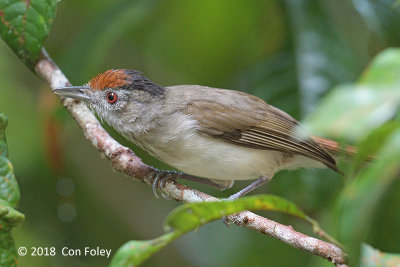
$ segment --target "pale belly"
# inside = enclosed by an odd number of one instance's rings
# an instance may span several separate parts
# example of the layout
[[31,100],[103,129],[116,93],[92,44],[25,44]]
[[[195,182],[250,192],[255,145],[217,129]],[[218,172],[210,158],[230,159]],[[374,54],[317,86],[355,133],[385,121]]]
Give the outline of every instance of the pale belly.
[[219,180],[241,180],[256,179],[262,176],[272,176],[284,164],[284,159],[281,153],[276,151],[252,149],[231,144],[211,137],[207,137],[201,134],[196,133],[188,137],[182,138],[177,137],[171,140],[163,140],[163,137],[157,138],[150,137],[137,139],[134,141],[153,156],[173,167],[185,173],[196,176]]
[[299,155],[290,155],[282,153],[278,151],[247,148],[229,143],[215,138],[199,132],[196,128],[196,121],[187,119],[182,121],[179,117],[175,118],[171,117],[167,125],[155,129],[140,136],[135,136],[127,134],[125,136],[148,152],[148,153],[171,166],[185,173],[196,176],[217,180],[243,180],[256,179],[262,176],[267,176],[272,177],[274,173],[282,169],[294,169],[304,167],[310,167],[323,168],[325,166],[319,162]]
[[164,156],[162,160],[180,170],[186,173],[203,177],[220,180],[239,180],[256,179],[262,176],[272,176],[278,169],[282,161],[282,157],[281,153],[273,151],[265,151],[246,148],[224,143],[217,139],[214,143],[210,143],[206,146],[202,145],[202,141],[198,141],[197,147],[193,150],[189,152],[182,152],[184,158],[176,156],[172,157]]

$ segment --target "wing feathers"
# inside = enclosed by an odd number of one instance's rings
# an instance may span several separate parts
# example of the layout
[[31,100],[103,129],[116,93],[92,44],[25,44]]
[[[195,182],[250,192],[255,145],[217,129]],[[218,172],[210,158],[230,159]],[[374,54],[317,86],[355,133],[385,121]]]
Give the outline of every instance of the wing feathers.
[[[214,98],[193,100],[181,111],[191,116],[199,122],[199,130],[209,135],[237,145],[258,149],[266,149],[275,150],[283,152],[302,155],[321,162],[327,166],[337,171],[336,162],[329,153],[315,142],[298,123],[298,122],[287,114],[280,110],[267,104],[259,98],[240,92],[225,90],[223,92],[228,92],[229,96],[216,95]],[[221,90],[215,89],[217,93],[221,93]]]

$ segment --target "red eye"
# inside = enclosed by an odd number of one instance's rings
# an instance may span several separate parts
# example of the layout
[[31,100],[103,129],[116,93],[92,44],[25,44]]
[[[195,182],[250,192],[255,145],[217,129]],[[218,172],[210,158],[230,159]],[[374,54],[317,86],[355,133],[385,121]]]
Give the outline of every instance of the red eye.
[[118,96],[117,94],[113,92],[109,92],[106,97],[108,102],[112,104],[114,103],[118,100]]

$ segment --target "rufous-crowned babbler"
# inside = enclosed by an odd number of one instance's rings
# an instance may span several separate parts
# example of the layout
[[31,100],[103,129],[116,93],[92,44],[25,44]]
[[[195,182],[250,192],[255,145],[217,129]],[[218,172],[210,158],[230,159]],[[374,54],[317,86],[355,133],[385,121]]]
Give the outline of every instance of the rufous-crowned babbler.
[[[322,168],[327,167],[339,173],[334,157],[329,153],[335,154],[341,150],[336,142],[322,138],[308,135],[300,123],[283,111],[266,103],[258,97],[238,91],[195,85],[183,85],[164,87],[158,85],[143,76],[141,72],[125,69],[112,69],[98,75],[85,85],[54,89],[55,94],[84,101],[101,118],[127,139],[139,146],[156,158],[181,171],[192,176],[206,178],[214,182],[221,188],[229,188],[235,180],[243,180],[258,179],[247,187],[230,197],[231,200],[242,196],[268,181],[280,170],[303,168]],[[159,185],[159,179],[155,179],[153,186],[154,191]],[[163,179],[171,178],[171,175],[166,175]]]

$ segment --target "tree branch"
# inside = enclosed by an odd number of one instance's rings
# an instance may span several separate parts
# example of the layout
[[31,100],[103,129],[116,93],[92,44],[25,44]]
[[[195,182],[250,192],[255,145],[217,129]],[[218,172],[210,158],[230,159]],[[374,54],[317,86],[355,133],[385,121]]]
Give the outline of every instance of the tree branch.
[[[149,185],[152,185],[152,178],[157,171],[157,169],[143,163],[141,159],[130,149],[121,145],[106,132],[91,111],[80,101],[74,100],[70,98],[61,98],[61,102],[77,122],[82,129],[85,136],[98,151],[106,156],[111,162],[113,168],[124,173]],[[347,266],[347,254],[335,245],[303,234],[295,231],[291,226],[286,226],[260,216],[248,211],[245,211],[228,217],[235,224],[239,226],[255,230],[261,233],[269,235],[291,246],[308,252],[321,257],[330,261],[338,266]],[[55,63],[51,59],[43,48],[41,56],[35,67],[36,74],[49,83],[52,89],[71,85],[69,81]],[[160,190],[167,194],[177,201],[189,202],[210,201],[216,201],[218,199],[199,191],[189,188],[174,181],[168,181]]]

